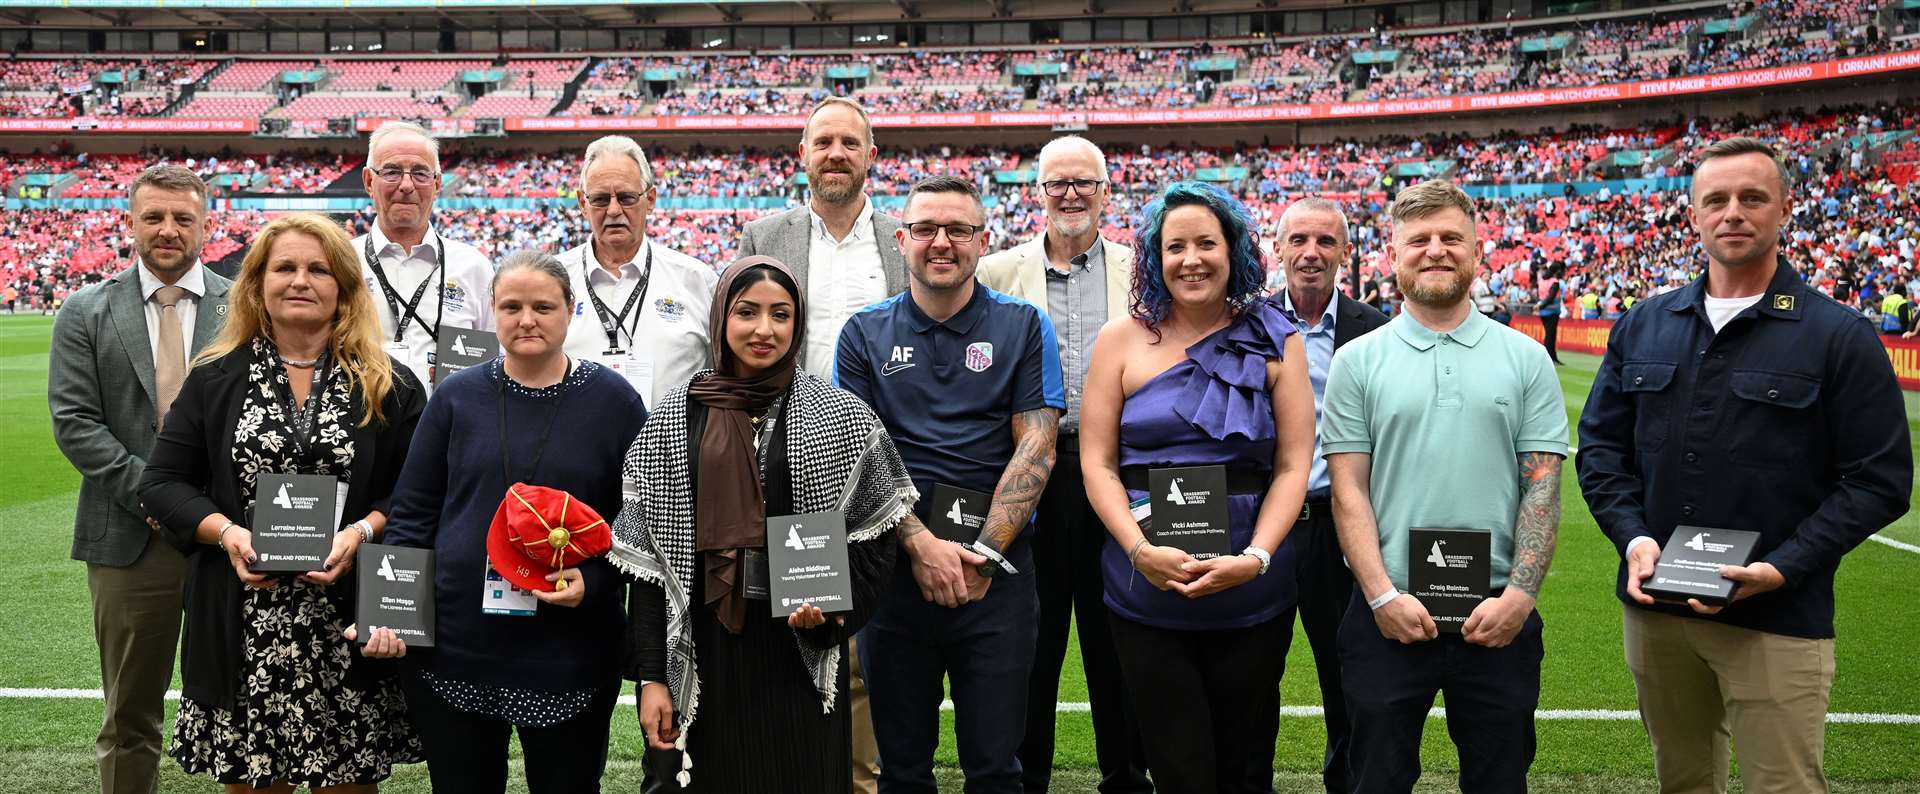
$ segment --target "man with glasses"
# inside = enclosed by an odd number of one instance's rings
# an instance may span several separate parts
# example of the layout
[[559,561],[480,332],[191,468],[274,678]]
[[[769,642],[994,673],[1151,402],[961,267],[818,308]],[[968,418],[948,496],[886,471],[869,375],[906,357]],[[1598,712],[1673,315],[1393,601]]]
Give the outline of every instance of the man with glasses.
[[1104,239],[1100,229],[1109,194],[1105,156],[1095,144],[1080,136],[1063,136],[1042,147],[1037,160],[1038,189],[1048,224],[1042,236],[979,260],[979,279],[988,287],[1032,303],[1052,320],[1060,351],[1067,408],[1059,428],[1055,473],[1037,507],[1033,548],[1040,610],[1037,647],[1029,684],[1026,735],[1019,751],[1026,792],[1047,792],[1053,767],[1057,696],[1070,626],[1077,626],[1081,661],[1087,682],[1102,794],[1154,791],[1147,776],[1108,629],[1099,554],[1109,535],[1086,499],[1078,458],[1079,405],[1095,336],[1109,318],[1126,316],[1133,265],[1132,248]]
[[[950,679],[959,759],[969,792],[1021,792],[1023,783],[1017,751],[1025,731],[1027,688],[1035,641],[1036,602],[1032,551],[1026,532],[1054,462],[1055,432],[1065,403],[1055,333],[1044,311],[973,281],[976,263],[988,240],[978,191],[967,179],[938,175],[915,184],[908,196],[905,226],[895,235],[913,274],[909,290],[853,315],[838,339],[836,383],[869,403],[883,421],[920,495],[915,516],[902,522],[897,535],[906,559],[897,564],[889,592],[863,631],[860,648],[881,752],[881,792],[935,792],[932,759],[938,740],[944,678]],[[935,536],[928,524],[953,522],[949,510],[978,517],[978,529]]]
[[558,257],[569,272],[575,299],[564,351],[571,356],[597,361],[619,372],[638,391],[648,406],[710,364],[708,321],[711,296],[717,275],[710,266],[648,238],[645,225],[658,197],[653,171],[642,148],[628,136],[605,136],[588,145],[583,162],[579,201],[593,231],[589,241]]
[[441,182],[437,142],[428,130],[410,122],[387,121],[369,137],[369,156],[361,177],[377,214],[371,229],[351,242],[362,257],[364,278],[376,292],[375,306],[389,354],[412,370],[422,383],[434,383],[433,358],[442,328],[463,328],[491,332],[494,326],[491,304],[492,263],[472,245],[442,237],[432,226],[432,210]]

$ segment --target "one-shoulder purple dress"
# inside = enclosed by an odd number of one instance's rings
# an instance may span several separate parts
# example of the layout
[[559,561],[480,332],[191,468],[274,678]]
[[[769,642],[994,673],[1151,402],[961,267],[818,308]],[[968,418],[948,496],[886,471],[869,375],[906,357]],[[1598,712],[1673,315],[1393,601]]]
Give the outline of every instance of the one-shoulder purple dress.
[[[1249,305],[1231,324],[1186,348],[1188,359],[1157,375],[1125,399],[1120,420],[1119,463],[1122,468],[1220,465],[1270,474],[1275,456],[1276,430],[1266,378],[1266,361],[1281,358],[1286,336],[1297,331],[1274,303],[1262,298]],[[1241,628],[1264,623],[1292,608],[1296,602],[1294,545],[1290,537],[1280,546],[1267,573],[1237,587],[1197,599],[1157,589],[1131,567],[1125,550],[1110,538],[1101,552],[1106,604],[1116,615],[1148,626],[1180,630]],[[1228,499],[1231,546],[1236,551],[1250,545],[1263,495],[1235,494]],[[1146,497],[1146,492],[1128,489],[1129,501]]]

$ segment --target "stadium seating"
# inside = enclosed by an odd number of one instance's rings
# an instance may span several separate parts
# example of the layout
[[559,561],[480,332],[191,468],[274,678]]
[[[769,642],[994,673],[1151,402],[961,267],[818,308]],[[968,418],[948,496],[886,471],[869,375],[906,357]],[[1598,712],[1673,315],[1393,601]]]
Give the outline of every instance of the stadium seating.
[[294,61],[264,61],[242,60],[235,61],[207,82],[207,90],[222,92],[244,92],[272,90],[282,73],[288,71],[303,71],[315,68],[315,62],[310,59]]
[[277,103],[273,96],[262,94],[222,94],[200,93],[172,114],[177,118],[257,118],[264,114]]

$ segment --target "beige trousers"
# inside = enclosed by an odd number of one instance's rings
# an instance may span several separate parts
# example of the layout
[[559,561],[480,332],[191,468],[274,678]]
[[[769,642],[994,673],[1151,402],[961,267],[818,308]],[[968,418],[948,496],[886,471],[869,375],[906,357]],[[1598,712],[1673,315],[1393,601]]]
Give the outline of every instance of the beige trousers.
[[182,620],[182,600],[188,565],[182,554],[152,534],[136,563],[122,568],[89,563],[87,572],[104,694],[104,714],[96,742],[96,760],[103,794],[152,794],[157,791],[157,768],[161,755],[165,692],[172,678]]

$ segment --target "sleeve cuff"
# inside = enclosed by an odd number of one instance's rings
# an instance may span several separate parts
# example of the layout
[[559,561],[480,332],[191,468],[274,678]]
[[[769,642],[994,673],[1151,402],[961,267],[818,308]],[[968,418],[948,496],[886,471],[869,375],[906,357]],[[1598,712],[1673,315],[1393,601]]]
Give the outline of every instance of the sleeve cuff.
[[1324,441],[1322,447],[1323,451],[1322,456],[1338,453],[1372,453],[1372,446],[1370,441]]
[[1569,444],[1564,441],[1548,440],[1527,440],[1523,439],[1516,442],[1515,446],[1516,454],[1530,452],[1543,452],[1558,455],[1562,457],[1567,457],[1569,452]]
[[1647,535],[1640,535],[1629,540],[1624,549],[1623,556],[1631,555],[1635,548],[1644,543],[1656,543],[1655,539]]

